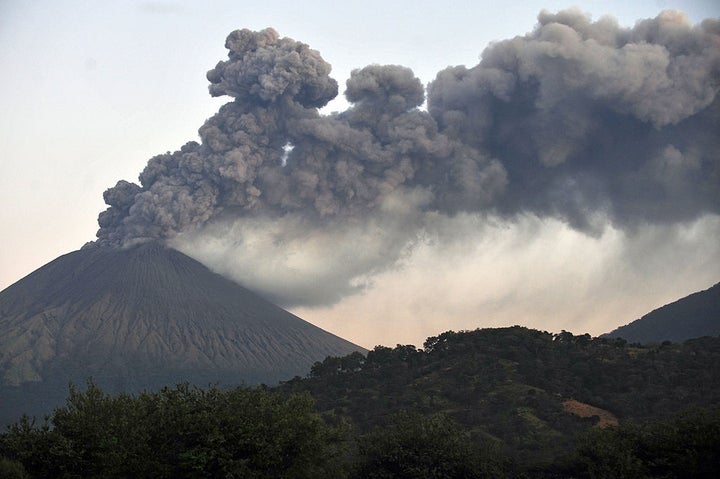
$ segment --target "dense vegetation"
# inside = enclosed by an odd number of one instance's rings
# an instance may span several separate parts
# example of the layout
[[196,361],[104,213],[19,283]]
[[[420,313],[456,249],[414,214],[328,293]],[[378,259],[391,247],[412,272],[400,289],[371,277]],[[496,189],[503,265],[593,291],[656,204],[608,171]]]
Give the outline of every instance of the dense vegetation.
[[[275,388],[202,389],[184,385],[135,396],[105,394],[90,382],[84,392],[72,387],[66,404],[41,424],[24,417],[0,437],[0,477],[162,477],[335,478],[634,477],[720,477],[720,337],[641,347],[624,341],[544,332],[515,327],[446,333],[428,339],[421,350],[404,344],[393,348],[379,346],[365,355],[357,353],[316,363],[307,378],[296,378]],[[600,428],[600,416],[619,420],[619,425]],[[591,411],[583,418],[577,409]]]
[[71,388],[67,404],[52,413],[50,424],[37,425],[26,416],[10,428],[0,443],[3,455],[20,463],[35,477],[119,477],[172,478],[204,477],[283,478],[335,478],[332,468],[343,437],[339,429],[328,425],[314,412],[312,399],[306,394],[284,397],[261,388],[224,390],[213,387],[205,390],[183,384],[154,393],[144,393],[137,396],[108,396],[90,382],[85,392]]
[[576,436],[594,424],[593,419],[584,419],[566,413],[563,402],[572,399],[606,410],[620,420],[653,420],[679,413],[691,405],[704,407],[720,405],[720,338],[701,338],[680,344],[668,343],[645,347],[630,345],[620,339],[593,338],[588,335],[575,336],[567,332],[553,334],[519,327],[461,332],[447,332],[427,340],[423,349],[400,345],[393,349],[379,346],[364,356],[355,354],[340,358],[329,358],[313,367],[310,378],[291,381],[283,385],[284,391],[309,391],[324,414],[348,417],[362,433],[384,423],[388,415],[400,410],[422,414],[445,413],[477,438],[496,439],[509,455],[524,462],[552,461],[573,448]]

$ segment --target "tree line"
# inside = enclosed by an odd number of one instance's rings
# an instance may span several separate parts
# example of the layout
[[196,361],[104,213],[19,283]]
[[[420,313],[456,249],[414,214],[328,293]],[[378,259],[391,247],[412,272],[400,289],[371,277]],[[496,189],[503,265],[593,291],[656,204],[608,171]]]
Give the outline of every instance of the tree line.
[[[137,395],[107,394],[90,381],[83,390],[71,385],[66,403],[42,421],[24,416],[0,435],[0,477],[117,478],[125,477],[152,478],[236,477],[251,478],[567,478],[720,477],[720,382],[718,376],[720,337],[648,346],[567,333],[551,334],[519,327],[465,332],[447,332],[427,340],[420,350],[413,346],[377,347],[366,355],[357,353],[316,363],[307,378],[296,378],[276,387],[204,388],[183,384]],[[597,418],[579,418],[563,410],[562,402],[570,397],[610,410],[620,418],[619,426],[599,428]],[[652,406],[632,403],[653,400]]]

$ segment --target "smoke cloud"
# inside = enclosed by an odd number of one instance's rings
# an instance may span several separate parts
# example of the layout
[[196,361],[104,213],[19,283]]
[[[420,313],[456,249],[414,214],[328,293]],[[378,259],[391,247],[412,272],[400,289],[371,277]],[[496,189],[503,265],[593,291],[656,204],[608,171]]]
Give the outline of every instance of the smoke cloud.
[[[708,20],[693,26],[682,12],[664,12],[627,30],[608,17],[594,22],[578,11],[542,12],[532,33],[489,45],[478,65],[452,67],[440,72],[426,89],[409,68],[395,65],[372,65],[353,71],[344,92],[351,106],[345,111],[324,116],[318,111],[339,93],[329,65],[316,50],[271,30],[232,32],[227,39],[228,58],[207,73],[210,95],[233,98],[199,129],[200,141],[150,159],[137,184],[121,181],[103,195],[109,208],[99,216],[98,246],[127,247],[146,241],[164,241],[285,306],[332,304],[371,285],[376,276],[398,265],[419,243],[464,233],[443,231],[449,225],[515,220],[532,216],[566,223],[580,233],[598,237],[607,228],[630,232],[639,225],[673,225],[720,213],[720,20]],[[449,221],[472,216],[474,222]]]
[[481,64],[469,69],[463,66],[445,69],[429,87],[428,108],[443,132],[500,160],[510,179],[503,196],[492,205],[505,214],[525,212],[558,217],[583,230],[597,228],[597,214],[624,228],[643,222],[662,223],[690,220],[706,212],[718,213],[720,205],[720,106],[717,95],[720,84],[720,20],[707,20],[693,27],[682,12],[666,11],[654,19],[641,21],[632,29],[621,29],[611,17],[593,23],[578,11],[568,10],[555,14],[541,12],[535,30],[528,35],[492,44],[483,52]]

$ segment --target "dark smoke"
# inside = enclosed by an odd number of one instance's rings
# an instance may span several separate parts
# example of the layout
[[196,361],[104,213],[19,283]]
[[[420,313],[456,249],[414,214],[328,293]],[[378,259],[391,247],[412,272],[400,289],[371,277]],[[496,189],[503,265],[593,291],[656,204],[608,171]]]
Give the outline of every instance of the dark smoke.
[[500,160],[509,176],[508,188],[494,206],[507,215],[525,211],[564,218],[577,228],[590,228],[598,213],[624,228],[638,222],[671,222],[693,219],[705,212],[720,212],[720,106],[717,95],[720,84],[720,20],[707,20],[693,27],[681,12],[664,12],[654,19],[641,21],[632,29],[622,29],[609,17],[593,23],[578,11],[570,10],[554,14],[541,12],[536,29],[528,35],[493,44],[484,51],[481,63],[473,68],[456,67],[443,70],[429,86],[428,107],[443,132]]
[[100,215],[99,242],[115,246],[125,246],[151,239],[168,239],[226,213],[235,216],[301,214],[319,218],[369,214],[388,195],[401,189],[426,188],[436,195],[430,207],[444,210],[487,207],[506,184],[505,172],[499,162],[490,160],[473,148],[441,134],[429,113],[417,109],[424,101],[424,87],[408,68],[397,66],[370,66],[352,73],[345,96],[356,105],[342,114],[322,117],[317,111],[337,94],[337,83],[329,77],[330,67],[316,51],[267,29],[260,32],[235,31],[228,38],[229,59],[208,72],[211,95],[232,95],[236,100],[227,104],[199,130],[201,143],[189,142],[179,151],[153,157],[140,175],[141,188],[122,181],[104,195],[110,208]]
[[[542,12],[534,32],[489,46],[476,66],[444,69],[429,86],[426,112],[424,86],[408,67],[372,65],[352,72],[345,94],[352,106],[344,112],[322,116],[318,110],[337,95],[338,85],[330,76],[330,65],[305,44],[280,36],[273,30],[232,32],[226,42],[230,57],[208,72],[211,95],[234,97],[199,129],[200,143],[190,141],[178,151],[153,157],[140,175],[140,185],[122,181],[104,193],[109,208],[99,216],[98,245],[124,247],[150,240],[163,240],[203,256],[220,256],[216,263],[271,270],[268,274],[244,271],[239,278],[283,304],[327,304],[363,287],[373,274],[393,266],[434,216],[468,212],[509,217],[531,214],[562,219],[581,231],[597,232],[607,223],[626,229],[636,224],[687,221],[720,212],[720,20],[707,20],[693,27],[680,12],[666,12],[626,30],[607,17],[594,22],[573,9],[555,14]],[[253,260],[263,254],[263,266]],[[302,276],[302,286],[291,277]]]

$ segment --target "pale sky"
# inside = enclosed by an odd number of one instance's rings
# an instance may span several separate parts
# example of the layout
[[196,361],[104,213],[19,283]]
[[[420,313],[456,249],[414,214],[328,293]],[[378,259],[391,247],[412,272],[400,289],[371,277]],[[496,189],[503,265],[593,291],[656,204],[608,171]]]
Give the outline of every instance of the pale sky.
[[[663,9],[682,9],[694,24],[707,17],[720,17],[720,3],[713,0],[446,2],[373,0],[292,2],[262,1],[38,1],[0,0],[0,105],[0,143],[4,149],[0,169],[0,290],[60,255],[77,249],[95,237],[98,213],[106,208],[101,193],[120,179],[135,181],[149,158],[198,139],[197,129],[229,98],[210,98],[204,73],[226,57],[225,38],[233,29],[273,27],[282,35],[308,44],[328,61],[342,90],[351,70],[374,63],[410,66],[426,85],[447,65],[476,65],[480,54],[489,43],[531,31],[542,8],[554,12],[575,5],[596,19],[609,14],[629,28],[639,19],[654,17]],[[394,268],[370,278],[368,288],[331,307],[292,309],[301,317],[365,347],[413,343],[420,346],[426,337],[447,330],[518,324],[553,331],[599,334],[631,321],[654,308],[720,281],[720,248],[713,239],[720,235],[720,217],[710,216],[680,227],[641,226],[632,239],[613,227],[592,238],[555,220],[530,218],[510,224],[475,225],[476,217],[455,218],[452,228],[467,229],[469,241],[445,244],[441,262],[431,239],[418,245]],[[342,110],[347,105],[339,99],[326,110]]]

